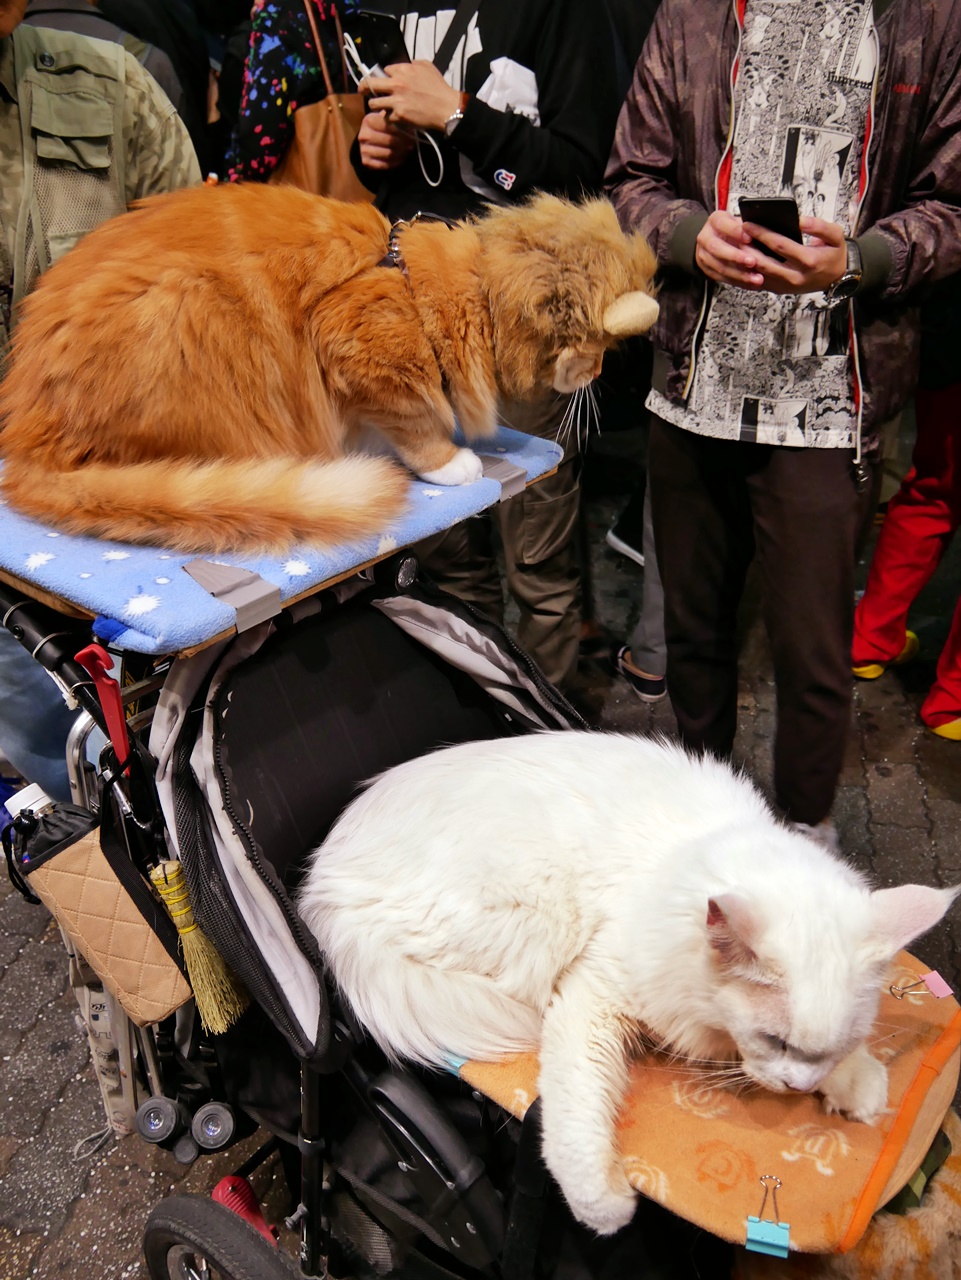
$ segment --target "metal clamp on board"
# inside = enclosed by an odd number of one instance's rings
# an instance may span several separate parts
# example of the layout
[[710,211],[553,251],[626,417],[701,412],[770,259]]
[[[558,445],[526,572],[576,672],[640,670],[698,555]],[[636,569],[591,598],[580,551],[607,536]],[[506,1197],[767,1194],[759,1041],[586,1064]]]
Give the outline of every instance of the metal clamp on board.
[[203,559],[196,559],[184,565],[183,569],[210,594],[235,610],[237,631],[242,632],[278,614],[282,609],[280,587],[265,580],[253,571]]
[[[788,1257],[790,1246],[790,1224],[779,1220],[777,1197],[777,1191],[783,1184],[776,1175],[767,1174],[761,1176],[759,1180],[764,1190],[761,1206],[757,1216],[749,1215],[746,1221],[746,1237],[745,1246],[747,1250],[783,1259]],[[773,1218],[764,1217],[769,1195],[771,1199]]]
[[528,478],[526,469],[511,462],[506,458],[479,454],[484,477],[495,480],[501,484],[501,496],[499,501],[503,501],[523,491],[527,486]]

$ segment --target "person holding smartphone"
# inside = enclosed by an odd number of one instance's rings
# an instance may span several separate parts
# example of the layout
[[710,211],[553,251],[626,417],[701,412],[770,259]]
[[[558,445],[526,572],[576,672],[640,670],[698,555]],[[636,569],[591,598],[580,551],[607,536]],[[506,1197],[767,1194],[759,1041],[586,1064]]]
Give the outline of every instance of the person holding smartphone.
[[[805,0],[663,0],[619,118],[606,184],[623,226],[644,232],[662,264],[661,313],[656,327],[649,473],[656,549],[664,586],[668,685],[683,740],[692,748],[725,756],[733,750],[737,713],[737,614],[749,564],[757,558],[776,678],[775,794],[785,816],[827,844],[837,843],[831,814],[849,728],[855,545],[871,496],[879,425],[900,410],[915,384],[918,332],[914,305],[932,283],[961,267],[961,4],[956,0],[857,0],[827,7]],[[785,200],[798,221],[784,233]]]
[[[600,191],[620,101],[614,32],[603,4],[587,8],[573,0],[421,0],[417,3],[379,3],[399,21],[407,59],[381,63],[385,74],[368,79],[369,111],[360,129],[355,162],[363,184],[377,193],[377,204],[392,221],[420,212],[460,219],[493,203],[522,201],[538,189],[575,198]],[[581,583],[576,541],[579,482],[576,440],[568,439],[558,472],[494,508],[491,515],[468,521],[420,546],[418,554],[427,572],[445,588],[501,622],[505,606],[492,531],[495,522],[503,545],[507,585],[519,608],[518,638],[552,681],[568,688],[576,670],[581,629]],[[512,427],[554,439],[567,403],[553,394],[536,404],[502,404],[501,419]]]

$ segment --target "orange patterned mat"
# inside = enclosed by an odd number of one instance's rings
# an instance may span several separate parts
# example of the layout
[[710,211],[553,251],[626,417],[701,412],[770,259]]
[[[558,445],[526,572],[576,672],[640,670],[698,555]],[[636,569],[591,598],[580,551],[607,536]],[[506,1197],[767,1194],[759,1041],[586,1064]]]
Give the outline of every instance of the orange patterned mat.
[[[759,1214],[763,1192],[760,1176],[772,1174],[781,1180],[777,1206],[780,1220],[790,1225],[790,1249],[813,1253],[844,1252],[856,1245],[873,1214],[916,1172],[955,1094],[961,1060],[961,1010],[953,997],[935,998],[921,985],[897,999],[885,987],[871,1048],[889,1068],[888,1112],[876,1128],[824,1113],[816,1096],[752,1091],[739,1095],[717,1088],[700,1086],[689,1071],[676,1071],[655,1056],[634,1063],[630,1093],[619,1119],[620,1144],[629,1179],[637,1189],[679,1215],[734,1243],[745,1243],[747,1216]],[[470,1062],[461,1067],[460,1076],[520,1119],[537,1095],[537,1055],[523,1055],[497,1064]],[[889,984],[902,988],[930,970],[904,951],[892,967]],[[764,1217],[772,1217],[770,1199]]]

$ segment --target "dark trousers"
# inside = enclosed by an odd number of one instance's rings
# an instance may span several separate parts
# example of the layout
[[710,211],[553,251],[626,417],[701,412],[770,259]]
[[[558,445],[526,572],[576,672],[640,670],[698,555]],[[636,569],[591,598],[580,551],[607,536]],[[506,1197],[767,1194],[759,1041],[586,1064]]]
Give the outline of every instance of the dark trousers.
[[683,741],[693,749],[728,756],[734,743],[737,711],[737,615],[748,568],[756,554],[761,577],[763,616],[772,651],[776,686],[777,723],[774,747],[774,785],[777,802],[791,820],[815,824],[830,814],[849,732],[852,685],[850,653],[854,605],[855,543],[870,494],[856,491],[850,450],[781,447],[702,437],[654,418],[650,439],[649,478],[657,556],[664,587],[668,686]]
[[[581,625],[581,576],[577,545],[580,464],[576,439],[568,433],[563,458],[556,471],[482,515],[418,543],[417,555],[426,571],[444,589],[479,608],[496,621],[504,622],[505,602],[496,560],[493,526],[497,527],[503,553],[506,583],[518,609],[517,639],[552,683],[564,688],[576,672]],[[556,439],[568,399],[552,395],[532,404],[512,403],[506,406],[503,420],[516,429],[548,439]]]

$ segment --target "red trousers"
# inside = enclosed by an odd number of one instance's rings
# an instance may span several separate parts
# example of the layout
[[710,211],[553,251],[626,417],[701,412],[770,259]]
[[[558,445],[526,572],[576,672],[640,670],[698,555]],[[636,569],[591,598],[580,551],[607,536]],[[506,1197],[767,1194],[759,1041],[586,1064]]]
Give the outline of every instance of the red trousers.
[[[869,573],[866,591],[856,611],[852,656],[853,665],[893,661],[904,647],[908,612],[917,595],[931,577],[961,521],[961,382],[937,391],[919,390],[916,399],[917,435],[911,469],[888,506]],[[961,604],[959,600],[931,689],[921,708],[922,721],[933,727],[961,718]]]

